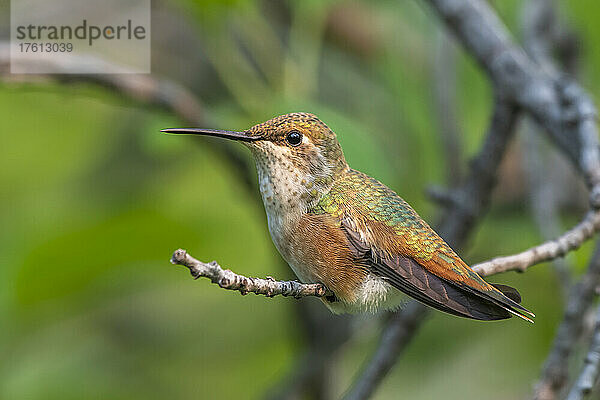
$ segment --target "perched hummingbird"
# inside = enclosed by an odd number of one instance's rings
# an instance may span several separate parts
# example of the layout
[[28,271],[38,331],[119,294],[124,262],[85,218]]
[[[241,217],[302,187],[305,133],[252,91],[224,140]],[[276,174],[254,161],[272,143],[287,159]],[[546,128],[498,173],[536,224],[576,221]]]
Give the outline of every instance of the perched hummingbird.
[[267,216],[269,232],[276,247],[302,282],[324,284],[334,295],[322,299],[334,313],[375,311],[395,308],[402,302],[400,291],[434,308],[454,315],[480,320],[499,320],[515,315],[531,322],[534,315],[519,304],[521,295],[509,286],[489,284],[470,268],[432,228],[396,193],[378,181],[349,167],[334,132],[314,115],[307,113],[292,113],[277,117],[241,132],[190,128],[166,129],[161,132],[215,136],[242,142],[250,149],[255,159],[260,190]]

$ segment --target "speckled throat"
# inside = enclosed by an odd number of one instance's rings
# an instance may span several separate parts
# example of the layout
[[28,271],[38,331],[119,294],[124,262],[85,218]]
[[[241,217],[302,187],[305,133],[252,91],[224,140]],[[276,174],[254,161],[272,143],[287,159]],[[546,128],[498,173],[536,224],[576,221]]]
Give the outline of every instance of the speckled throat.
[[[279,251],[295,270],[288,246],[289,236],[302,216],[317,203],[331,188],[336,177],[342,170],[332,165],[318,152],[308,155],[301,159],[295,158],[289,148],[285,146],[281,146],[270,141],[258,141],[248,145],[254,156],[257,168],[259,188],[263,201],[267,217],[269,231],[275,245]],[[299,271],[295,271],[301,279],[306,278]],[[311,162],[307,162],[307,157],[315,158]]]
[[[305,212],[318,202],[322,195],[328,192],[336,178],[349,169],[341,148],[334,133],[321,121],[312,114],[297,113],[293,115],[285,115],[255,126],[247,131],[248,136],[260,135],[262,140],[244,143],[252,151],[256,164],[260,190],[267,214],[271,216],[284,213],[296,214]],[[304,127],[307,131],[303,137],[301,147],[291,148],[277,132],[292,130],[303,130]]]

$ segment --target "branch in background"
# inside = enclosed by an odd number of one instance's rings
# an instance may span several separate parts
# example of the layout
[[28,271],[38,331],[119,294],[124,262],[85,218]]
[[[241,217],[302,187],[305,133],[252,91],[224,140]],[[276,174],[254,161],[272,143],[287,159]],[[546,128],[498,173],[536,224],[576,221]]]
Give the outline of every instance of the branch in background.
[[456,190],[449,192],[450,206],[443,215],[442,219],[436,228],[438,233],[452,246],[456,248],[464,247],[464,243],[475,224],[488,205],[497,179],[497,172],[509,142],[513,136],[517,120],[520,113],[516,106],[497,94],[485,140],[481,147],[477,156],[470,161],[470,170],[464,184]]
[[585,313],[591,306],[596,295],[596,290],[600,282],[600,242],[598,242],[587,271],[578,283],[574,285],[570,292],[563,319],[559,327],[551,350],[543,368],[542,376],[535,389],[534,398],[538,400],[554,400],[560,398],[560,394],[568,382],[568,371],[569,359],[583,330]]
[[[307,350],[302,352],[295,357],[295,361],[290,372],[285,376],[274,386],[267,392],[263,399],[268,400],[296,400],[306,398],[321,400],[330,398],[325,393],[330,390],[322,386],[329,382],[320,378],[322,373],[329,377],[328,370],[332,367],[333,359],[333,353],[330,349],[307,346]],[[338,350],[339,346],[335,346],[333,350]]]
[[600,307],[598,307],[596,313],[596,319],[595,326],[590,347],[585,359],[584,365],[576,382],[569,393],[567,400],[583,400],[591,393],[600,376]]
[[[556,335],[553,346],[544,365],[540,380],[535,387],[534,398],[540,400],[554,400],[560,398],[568,380],[568,364],[583,330],[585,318],[593,300],[595,287],[600,281],[599,244],[590,263],[587,273],[573,289],[568,298],[565,314]],[[557,80],[560,74],[552,59],[553,50],[569,35],[558,28],[555,0],[532,0],[523,6],[523,21],[527,50],[534,60],[550,76]],[[566,102],[565,120],[568,120],[568,114],[573,112],[570,108],[575,105],[574,121],[580,141],[579,168],[591,189],[590,202],[594,208],[598,206],[598,182],[592,178],[598,174],[598,150],[597,127],[592,119],[596,111],[587,96],[583,95],[581,89],[575,88],[574,93],[578,93],[575,102]],[[589,213],[579,226],[562,236],[564,248],[577,247],[585,238],[584,236],[593,234],[592,229],[598,230],[598,210]],[[582,106],[587,112],[592,118],[582,114]],[[566,65],[573,64],[573,60],[563,60]],[[571,235],[579,229],[579,234]],[[549,241],[547,248],[553,247]],[[539,250],[543,251],[540,245]]]
[[211,282],[217,284],[223,289],[239,291],[243,295],[250,293],[272,297],[277,295],[290,296],[297,298],[312,296],[319,297],[324,297],[332,294],[322,284],[304,284],[294,281],[276,281],[271,278],[263,279],[243,276],[235,273],[230,270],[224,270],[214,261],[210,263],[204,263],[191,256],[183,249],[178,249],[174,253],[171,259],[171,263],[185,266],[189,269],[192,276],[196,279],[203,277],[209,278]]
[[[591,202],[594,206],[600,206],[600,174],[595,109],[590,100],[577,85],[550,69],[540,70],[519,48],[513,45],[507,32],[487,4],[478,0],[429,0],[457,33],[460,39],[484,67],[495,84],[496,90],[502,89],[502,95],[514,102],[531,113],[539,124],[546,128],[553,139],[578,167],[585,177],[592,191]],[[443,237],[455,247],[461,244],[486,206],[494,182],[495,170],[489,171],[484,169],[482,173],[484,180],[477,182],[468,181],[457,193],[459,201],[453,202],[447,217],[439,230]],[[386,340],[394,341],[393,351],[376,361],[379,350],[383,349],[384,338],[372,362],[365,371],[370,371],[370,375],[365,373],[366,393],[371,394],[391,368],[402,350],[416,331],[424,318],[424,307],[417,304],[412,304],[391,319],[384,333]],[[185,97],[162,94],[172,89],[159,85],[154,86],[146,81],[138,81],[133,88],[126,86],[136,80],[129,80],[130,76],[123,82],[98,76],[47,76],[63,82],[86,81],[106,86],[133,99],[167,108],[179,115],[186,115],[185,105],[175,103]],[[573,237],[590,237],[597,228],[597,215],[593,211],[574,229],[561,237],[563,242],[549,242],[515,256],[503,258],[498,271],[504,268],[525,268],[532,265],[531,260],[544,259],[538,253],[560,255],[563,250],[576,248],[581,243],[573,245],[567,236],[577,230]],[[564,324],[570,315],[574,315],[570,330],[575,325],[582,323],[582,313],[579,308],[580,315],[566,314]],[[507,121],[512,127],[516,113],[511,105]],[[215,265],[202,263],[191,258],[200,265],[193,268],[214,269]],[[245,284],[254,279],[241,277],[232,273]],[[483,159],[481,166],[474,164],[472,168],[494,164]],[[495,151],[487,155],[493,157],[501,157],[503,148],[499,153]],[[527,260],[515,263],[510,257],[519,257]],[[571,350],[562,360],[565,366]],[[591,228],[577,229],[586,224],[591,224]],[[266,288],[263,294],[272,294]],[[244,292],[245,288],[232,288]],[[575,298],[575,292],[569,299]]]
[[[8,43],[0,41],[0,77],[4,82],[19,83],[30,83],[40,85],[54,81],[65,84],[91,83],[112,91],[123,97],[142,104],[160,108],[173,114],[181,120],[183,124],[194,126],[206,125],[203,105],[200,101],[192,92],[170,80],[162,79],[150,74],[117,74],[108,72],[119,69],[115,65],[103,60],[93,61],[104,66],[107,74],[73,74],[69,72],[79,70],[90,63],[90,59],[76,56],[62,58],[58,57],[50,59],[41,58],[32,62],[42,65],[47,65],[48,70],[63,71],[63,73],[51,74],[10,74],[10,52]],[[202,142],[227,159],[239,173],[246,188],[253,194],[257,194],[254,185],[254,172],[249,166],[247,160],[229,144],[216,140],[204,140]]]
[[[595,108],[591,100],[577,84],[556,70],[545,56],[547,52],[543,48],[535,52],[535,57],[539,56],[541,65],[530,58],[512,40],[508,31],[488,4],[480,0],[427,0],[470,53],[475,57],[494,83],[496,89],[501,88],[504,95],[530,114],[537,123],[542,126],[559,149],[566,154],[583,176],[590,191],[590,202],[593,208],[600,207],[600,158]],[[582,325],[586,307],[585,301],[578,301],[580,295],[573,291],[567,303],[576,309],[568,308],[556,338],[555,345],[546,363],[542,377],[536,391],[536,399],[554,399],[566,382],[567,371],[566,366]],[[548,259],[553,255],[557,256],[570,249],[578,247],[580,242],[594,234],[598,224],[596,212],[592,210],[578,226],[563,236],[561,241],[545,243],[519,255],[494,261],[478,269],[485,271],[505,268],[524,268],[534,262]],[[541,8],[550,4],[543,0],[536,0]]]
[[[79,69],[78,62],[89,62],[75,57],[68,59],[59,58],[54,61],[65,63],[59,65],[55,64],[48,66],[55,70],[64,71],[64,74],[26,74],[22,75],[10,74],[10,55],[8,44],[0,42],[0,78],[5,82],[16,84],[33,84],[42,86],[50,82],[56,82],[64,84],[93,84],[112,91],[117,95],[145,106],[159,107],[181,119],[182,123],[191,126],[204,126],[209,125],[205,120],[202,104],[196,95],[180,85],[168,80],[159,78],[155,75],[139,74],[69,74],[68,71]],[[325,377],[328,364],[325,356],[332,353],[344,343],[350,335],[348,324],[330,318],[319,323],[318,328],[331,332],[336,332],[338,340],[334,343],[329,343],[330,334],[322,334],[323,330],[319,331],[320,335],[313,337],[302,366],[302,378],[310,377],[310,383],[296,381],[296,390],[301,391],[303,386],[311,386],[318,378]],[[219,140],[193,140],[193,142],[208,146],[217,153],[223,155],[236,171],[248,193],[258,201],[258,192],[255,187],[254,172],[245,158],[229,143]],[[312,314],[326,314],[329,318],[329,311],[321,308],[311,308],[300,318],[308,330],[312,329],[310,322],[316,318]],[[104,62],[107,73],[115,67],[108,63]],[[329,344],[324,353],[322,341]],[[297,281],[289,284],[298,285]]]
[[600,205],[600,157],[597,150],[598,143],[596,121],[596,112],[593,102],[577,84],[565,76],[546,68],[542,68],[526,55],[524,51],[514,43],[508,31],[487,2],[480,0],[426,0],[456,35],[459,41],[478,62],[487,73],[497,89],[501,88],[504,95],[530,114],[547,132],[556,145],[562,150],[582,173],[590,189],[597,187],[592,194],[592,205]]
[[456,70],[456,50],[454,44],[443,29],[437,28],[433,61],[433,95],[435,103],[434,110],[437,116],[438,128],[437,130],[442,142],[442,156],[445,160],[446,184],[450,187],[454,187],[460,184],[462,177],[463,162],[461,137],[459,133],[459,126],[457,121]]
[[[530,113],[549,133],[555,143],[572,161],[583,175],[591,191],[591,205],[600,206],[600,155],[598,151],[596,116],[594,105],[580,87],[563,76],[558,76],[549,71],[542,72],[536,64],[517,46],[513,43],[507,30],[487,3],[479,0],[427,0],[457,35],[459,40],[479,62],[489,75],[498,96],[505,97]],[[461,192],[468,196],[445,195],[445,199],[461,199],[447,203],[455,205],[454,211],[463,218],[447,217],[448,225],[439,233],[454,246],[464,238],[484,206],[490,191],[484,191],[485,196],[472,196],[473,192],[466,189],[471,185],[476,195],[481,188],[491,188],[495,178],[495,170],[490,173],[484,170],[484,180],[470,180]],[[596,214],[592,212],[578,226],[563,236],[561,241],[545,243],[521,255],[525,260],[506,259],[507,264],[497,263],[493,265],[530,266],[534,262],[548,259],[549,254],[560,255],[566,250],[576,249],[581,243],[570,243],[571,237],[587,239],[597,230]],[[392,366],[394,362],[381,362],[377,357],[373,357],[365,370],[345,399],[369,398]],[[486,153],[484,147],[481,156],[501,157],[502,152]],[[395,360],[404,347],[397,345],[391,358]],[[480,156],[478,160],[481,166],[493,165]],[[408,335],[413,335],[421,324],[415,323]],[[392,321],[383,333],[395,328]],[[384,350],[382,340],[376,354]],[[512,128],[514,118],[507,118]],[[493,116],[502,118],[501,113],[495,112]],[[492,272],[501,268],[495,268],[484,272]],[[471,166],[476,170],[477,164]]]
[[[436,229],[441,236],[455,248],[462,247],[477,220],[487,208],[496,179],[496,173],[509,142],[513,135],[518,112],[514,106],[497,98],[486,138],[477,157],[472,160],[470,172],[464,185],[459,189],[452,193],[452,197],[458,200],[450,202],[444,218]],[[392,316],[384,329],[376,350],[345,396],[343,400],[357,400],[369,398],[392,368],[405,348],[410,342],[429,313],[429,309],[413,300],[403,309]]]
[[[570,190],[577,180],[573,174],[555,149],[550,148],[536,129],[531,121],[526,120],[522,133],[524,138],[521,142],[523,149],[522,159],[527,178],[527,183],[529,195],[529,208],[541,236],[546,241],[560,236],[563,230],[560,218],[561,196],[565,192],[570,196],[578,191]],[[563,298],[567,296],[572,280],[572,265],[564,258],[556,258],[551,261],[556,275],[557,281],[560,286]],[[547,179],[550,175],[554,179]]]
[[461,199],[456,195],[455,190],[449,189],[446,187],[434,184],[429,184],[425,189],[425,194],[429,199],[445,209],[453,207],[461,207],[460,203]]
[[530,266],[543,262],[552,260],[565,255],[569,252],[579,248],[583,243],[594,235],[600,228],[600,211],[590,211],[586,216],[579,224],[556,239],[544,243],[517,254],[504,257],[499,257],[476,265],[472,267],[476,272],[484,276],[512,270],[517,270],[522,272]]
[[381,335],[377,348],[357,380],[356,379],[349,391],[343,398],[345,400],[357,400],[368,399],[383,380],[396,363],[399,356],[414,337],[416,332],[428,314],[428,310],[422,304],[415,301],[411,301],[400,311],[392,314],[385,328]]
[[[581,223],[555,240],[550,241],[517,254],[504,257],[500,257],[472,266],[473,270],[484,277],[513,270],[524,271],[531,266],[563,256],[569,252],[576,249],[600,229],[600,210],[589,213]],[[209,264],[200,262],[189,255],[183,250],[179,249],[173,254],[172,263],[187,266],[194,277],[209,277],[213,283],[218,283],[222,288],[267,295],[269,297],[279,294],[286,296],[302,297],[311,296],[322,297],[327,295],[324,285],[316,284],[303,284],[291,281],[284,281],[278,282],[273,280],[254,278],[248,278],[223,269],[215,262]]]
[[[532,121],[526,120],[524,130],[524,160],[530,189],[530,208],[540,232],[545,241],[560,236],[561,228],[559,213],[560,204],[565,202],[565,194],[574,200],[578,197],[578,180],[574,173],[564,165],[563,160],[556,150],[549,148],[539,135],[541,129]],[[524,46],[528,54],[540,65],[552,74],[557,75],[557,69],[552,61],[552,54],[559,54],[558,62],[569,74],[574,76],[577,56],[576,35],[564,28],[556,13],[556,2],[552,0],[533,0],[524,3],[522,9],[522,25],[524,36]],[[557,258],[552,262],[560,285],[566,298],[571,281],[571,266],[564,258]],[[554,179],[546,179],[550,175]]]
[[[123,70],[118,66],[101,59],[93,59],[94,64],[102,65],[106,74],[74,74],[69,71],[85,70],[91,61],[91,56],[85,57],[74,56],[49,58],[41,57],[31,62],[37,65],[46,66],[42,69],[62,72],[50,74],[10,74],[10,56],[9,43],[0,43],[0,76],[5,82],[42,84],[51,81],[57,81],[61,83],[92,83],[113,91],[126,98],[145,104],[162,108],[172,112],[185,123],[198,124],[204,121],[203,107],[199,99],[186,89],[168,80],[159,79],[149,74],[125,74],[111,73],[111,71]],[[28,55],[27,60],[32,58]]]
[[[391,369],[428,314],[427,309],[419,303],[412,301],[402,311],[392,315],[382,335],[377,349],[352,389],[343,399],[347,400],[363,399],[370,397],[376,388]],[[554,354],[549,359],[546,369],[551,387],[545,386],[543,379],[538,388],[539,399],[552,399],[555,397],[544,397],[549,390],[554,390],[559,382],[566,382],[565,368],[567,360],[584,325],[580,313],[591,304],[596,288],[600,283],[600,246],[593,258],[588,272],[574,288],[568,304],[565,319],[556,337]],[[297,298],[310,296],[321,297],[329,294],[324,286],[319,284],[303,284],[292,281],[279,282],[271,279],[249,278],[236,274],[229,270],[223,270],[216,262],[204,263],[197,260],[180,248],[173,255],[171,263],[187,266],[194,278],[206,277],[224,289],[237,290],[244,294],[251,292],[272,297],[276,295],[293,296]],[[534,260],[542,261],[535,257],[537,253],[534,248],[518,255],[497,259],[473,267],[483,277],[517,268],[524,268],[535,264]],[[572,245],[582,240],[583,235],[574,239],[570,236],[582,235],[584,230],[576,228],[555,242],[560,253],[561,243]],[[600,213],[592,213],[595,217],[595,224],[600,223]],[[545,251],[539,251],[540,257],[549,254]],[[534,254],[532,258],[525,254]],[[511,261],[513,256],[518,261]]]
[[334,398],[332,391],[336,372],[334,368],[337,360],[336,356],[340,349],[354,334],[355,317],[349,314],[339,315],[334,315],[319,302],[307,298],[300,301],[294,302],[295,308],[294,320],[305,321],[302,325],[294,324],[294,335],[301,334],[306,342],[305,350],[298,354],[287,367],[288,372],[273,386],[268,390],[263,399],[268,400],[297,400],[301,399],[326,400]]

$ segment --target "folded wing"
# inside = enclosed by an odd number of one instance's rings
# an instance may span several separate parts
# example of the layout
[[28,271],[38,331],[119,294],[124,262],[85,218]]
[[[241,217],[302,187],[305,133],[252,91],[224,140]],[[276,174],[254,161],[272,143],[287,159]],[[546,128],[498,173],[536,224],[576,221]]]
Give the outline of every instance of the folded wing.
[[[327,196],[322,199],[314,212],[325,212],[337,217],[347,237],[355,256],[375,274],[383,278],[393,286],[425,304],[451,314],[481,320],[491,320],[504,319],[514,315],[532,322],[526,314],[534,315],[515,301],[521,299],[515,289],[502,285],[495,286],[488,283],[466,265],[442,238],[402,199],[386,186],[362,173],[351,170],[345,178],[338,181]],[[344,195],[350,191],[354,192],[353,196]]]

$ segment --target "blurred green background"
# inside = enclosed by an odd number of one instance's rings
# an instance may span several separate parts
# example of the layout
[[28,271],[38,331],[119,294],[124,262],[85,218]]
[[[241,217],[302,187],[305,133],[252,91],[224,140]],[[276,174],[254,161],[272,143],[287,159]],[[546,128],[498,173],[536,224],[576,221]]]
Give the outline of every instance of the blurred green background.
[[[21,82],[6,79],[0,86],[2,129],[0,156],[0,399],[209,399],[260,398],[289,373],[305,344],[294,299],[270,299],[224,291],[204,280],[194,282],[183,268],[170,265],[169,256],[180,246],[204,261],[215,260],[241,274],[291,279],[270,239],[256,187],[248,188],[236,167],[214,148],[213,139],[160,135],[161,128],[186,125],[169,112],[134,101],[93,83]],[[447,62],[456,81],[455,107],[462,151],[456,155],[464,169],[483,139],[491,107],[491,88],[476,64],[448,39],[435,15],[420,1],[205,1],[153,2],[153,75],[185,85],[202,100],[207,127],[241,130],[281,113],[296,111],[314,112],[337,133],[350,165],[375,177],[392,187],[432,224],[442,211],[424,193],[429,184],[447,185],[448,168],[435,99],[435,70],[440,49],[455,56]],[[526,306],[538,315],[533,327],[514,319],[499,323],[480,323],[433,313],[374,398],[517,399],[530,394],[562,313],[563,296],[556,274],[546,263],[523,274],[505,274],[492,280],[518,286]],[[522,128],[506,159],[492,206],[463,253],[469,263],[524,249],[544,239],[531,214],[531,197],[525,171]],[[599,2],[578,0],[560,3],[560,19],[577,34],[578,80],[597,98],[600,91],[596,73],[600,67]],[[378,317],[363,316],[353,323],[354,336],[333,359],[332,392],[335,398],[345,390],[375,347],[382,324]],[[519,40],[523,1],[503,0],[492,3]],[[565,227],[573,225],[582,214],[581,202],[560,202],[559,222]],[[567,260],[576,275],[584,269],[592,248],[589,243]],[[232,142],[230,147],[253,167],[249,152]],[[0,9],[7,16],[8,4]]]

